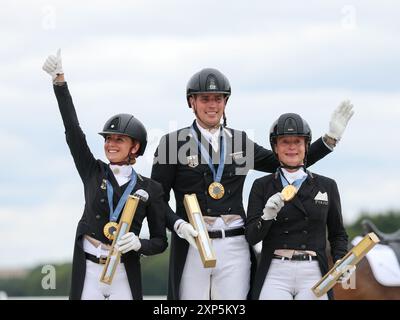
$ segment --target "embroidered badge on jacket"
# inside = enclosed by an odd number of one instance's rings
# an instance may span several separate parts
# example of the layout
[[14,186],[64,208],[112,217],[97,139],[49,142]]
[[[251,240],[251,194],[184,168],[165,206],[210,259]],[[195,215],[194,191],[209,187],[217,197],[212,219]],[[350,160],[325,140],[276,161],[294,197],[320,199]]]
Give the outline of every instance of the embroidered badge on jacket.
[[328,205],[328,197],[327,192],[321,193],[320,190],[316,196],[315,196],[314,200],[316,204]]
[[198,155],[190,155],[192,156],[187,156],[188,166],[194,168],[198,166],[199,164]]
[[244,164],[242,163],[246,160],[245,159],[243,155],[243,151],[238,151],[240,152],[235,152],[230,154],[230,155],[235,163],[238,165]]
[[240,159],[243,158],[243,151],[238,151],[240,152],[235,152],[230,154],[235,161]]

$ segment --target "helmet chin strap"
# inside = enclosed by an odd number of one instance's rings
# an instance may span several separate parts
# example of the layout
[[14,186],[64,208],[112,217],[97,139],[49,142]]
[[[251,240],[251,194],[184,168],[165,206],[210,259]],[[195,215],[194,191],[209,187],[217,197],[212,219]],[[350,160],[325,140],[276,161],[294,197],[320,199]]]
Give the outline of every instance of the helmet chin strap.
[[302,168],[306,169],[305,168],[305,165],[303,164],[295,166],[291,166],[286,164],[282,162],[280,162],[280,167],[286,169],[292,170],[296,170]]
[[136,158],[133,154],[132,156],[132,149],[136,146],[132,146],[127,156],[126,160],[118,162],[110,162],[110,164],[115,165],[132,165],[136,163]]
[[110,164],[115,165],[122,165],[120,166],[125,165],[130,165],[129,159],[125,161],[115,162],[110,162]]
[[227,120],[226,115],[224,110],[223,115],[223,127],[226,127],[227,125]]

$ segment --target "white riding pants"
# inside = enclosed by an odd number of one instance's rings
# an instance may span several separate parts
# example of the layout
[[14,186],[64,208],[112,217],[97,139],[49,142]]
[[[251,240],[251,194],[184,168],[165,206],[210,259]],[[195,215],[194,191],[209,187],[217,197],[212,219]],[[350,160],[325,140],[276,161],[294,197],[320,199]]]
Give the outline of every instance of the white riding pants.
[[245,300],[247,296],[250,286],[250,267],[251,269],[249,245],[244,235],[236,236],[218,239],[210,239],[216,255],[216,267],[212,268],[204,268],[198,250],[190,246],[188,252],[180,284],[180,300],[220,300],[224,299],[237,300]]
[[271,264],[264,282],[259,299],[262,300],[327,300],[328,298],[326,294],[318,298],[314,294],[311,289],[322,277],[318,262],[314,260],[310,261],[296,261],[288,260],[272,259]]
[[84,284],[81,299],[84,300],[102,300],[106,299],[111,300],[133,300],[124,264],[119,263],[115,272],[115,274],[111,285],[100,282],[100,278],[103,270],[104,264],[98,264],[93,262],[89,260],[86,260],[86,271]]

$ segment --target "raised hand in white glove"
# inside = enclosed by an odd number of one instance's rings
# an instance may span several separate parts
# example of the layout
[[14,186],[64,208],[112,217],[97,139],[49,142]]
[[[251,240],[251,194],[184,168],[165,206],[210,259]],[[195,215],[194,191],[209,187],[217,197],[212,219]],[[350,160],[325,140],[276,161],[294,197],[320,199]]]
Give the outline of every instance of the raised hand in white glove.
[[344,100],[335,110],[332,115],[329,125],[329,132],[326,134],[330,137],[338,141],[340,140],[348,123],[350,119],[354,113],[353,106],[349,100]]
[[61,49],[58,49],[57,54],[56,56],[52,55],[49,55],[46,60],[42,68],[45,71],[52,76],[53,81],[59,74],[63,74],[61,54]]
[[264,220],[270,220],[275,219],[278,213],[284,205],[283,195],[279,192],[270,197],[267,202],[264,209],[263,210],[263,214],[261,218]]
[[195,238],[196,237],[198,236],[198,233],[193,227],[190,223],[186,222],[182,222],[178,227],[177,232],[178,236],[188,241],[190,245],[197,249]]
[[132,250],[137,251],[141,248],[141,243],[138,237],[132,232],[129,232],[124,235],[117,241],[118,249],[121,252],[125,254],[126,253]]

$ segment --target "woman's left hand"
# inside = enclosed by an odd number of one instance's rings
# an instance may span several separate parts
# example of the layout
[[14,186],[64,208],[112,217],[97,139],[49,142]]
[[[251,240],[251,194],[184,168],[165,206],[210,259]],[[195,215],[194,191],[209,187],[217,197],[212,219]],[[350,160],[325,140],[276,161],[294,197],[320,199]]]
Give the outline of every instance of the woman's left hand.
[[132,250],[137,251],[141,248],[141,243],[139,238],[132,232],[128,232],[120,238],[121,239],[117,242],[118,248],[118,250],[124,254]]
[[[344,273],[337,279],[337,283],[343,283],[348,281],[352,275],[356,270],[356,266],[354,265],[350,265],[352,266],[348,266]],[[341,259],[340,259],[336,261],[335,265],[338,265],[341,261]]]

